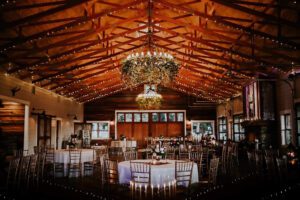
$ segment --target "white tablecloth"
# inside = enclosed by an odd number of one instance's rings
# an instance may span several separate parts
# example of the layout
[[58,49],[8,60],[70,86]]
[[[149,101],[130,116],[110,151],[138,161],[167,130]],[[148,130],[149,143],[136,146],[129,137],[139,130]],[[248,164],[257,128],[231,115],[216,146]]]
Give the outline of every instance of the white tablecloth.
[[[64,163],[64,173],[66,177],[68,171],[67,167],[69,162],[69,150],[56,150],[55,153],[55,162],[62,163]],[[93,149],[79,149],[82,151],[81,154],[82,172],[82,176],[83,174],[83,164],[84,162],[93,161]]]
[[[165,161],[169,164],[157,165],[151,165],[151,184],[155,187],[159,185],[161,186],[166,185],[175,180],[175,160],[167,160]],[[122,184],[126,183],[130,183],[131,178],[130,165],[130,161],[123,161],[118,164],[119,178],[119,182]],[[191,183],[199,182],[198,177],[198,170],[197,165],[198,164],[194,163],[192,172]],[[135,161],[146,162],[151,162],[151,160],[137,160]]]
[[127,148],[125,147],[136,148],[137,146],[137,141],[133,140],[132,141],[128,140],[130,141],[112,141],[111,143],[111,147],[118,147]]

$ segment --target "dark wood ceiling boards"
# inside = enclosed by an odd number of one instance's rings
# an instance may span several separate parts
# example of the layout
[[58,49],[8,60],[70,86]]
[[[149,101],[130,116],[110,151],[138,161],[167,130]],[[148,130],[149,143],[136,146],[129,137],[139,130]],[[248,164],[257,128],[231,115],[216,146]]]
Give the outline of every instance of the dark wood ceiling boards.
[[[19,78],[81,102],[87,102],[128,89],[127,85],[122,81],[120,69],[123,60],[128,54],[152,49],[171,53],[180,64],[180,71],[175,81],[167,87],[174,90],[212,101],[216,101],[228,98],[240,92],[243,86],[257,76],[276,78],[282,73],[287,72],[300,65],[300,2],[285,0],[183,0],[60,0],[53,1],[47,0],[35,0],[13,1],[8,0],[0,5],[1,14],[0,23],[0,66],[3,71]],[[148,30],[152,30],[152,34],[148,34]]]

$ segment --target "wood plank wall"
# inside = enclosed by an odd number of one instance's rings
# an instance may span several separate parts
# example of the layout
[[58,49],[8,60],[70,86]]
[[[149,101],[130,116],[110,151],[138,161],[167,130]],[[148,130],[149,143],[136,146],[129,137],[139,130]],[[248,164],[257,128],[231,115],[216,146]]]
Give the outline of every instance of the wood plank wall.
[[[127,90],[123,92],[115,94],[111,96],[102,98],[97,100],[93,102],[86,103],[84,107],[84,114],[85,120],[94,120],[115,121],[115,110],[140,110],[135,100],[136,96],[143,91],[143,87],[140,87],[134,90]],[[163,97],[163,101],[160,110],[186,110],[187,120],[216,120],[216,104],[199,99],[165,88],[159,88],[158,91]],[[110,134],[113,139],[115,130],[115,124],[113,123],[110,128]],[[174,136],[180,133],[169,134]],[[190,126],[186,128],[189,133]],[[135,136],[138,137],[145,137],[143,136]],[[144,127],[139,127],[142,129]]]
[[4,156],[13,154],[13,150],[21,149],[23,148],[24,138],[24,122],[25,106],[22,104],[17,103],[8,101],[0,101],[0,139],[0,149]]

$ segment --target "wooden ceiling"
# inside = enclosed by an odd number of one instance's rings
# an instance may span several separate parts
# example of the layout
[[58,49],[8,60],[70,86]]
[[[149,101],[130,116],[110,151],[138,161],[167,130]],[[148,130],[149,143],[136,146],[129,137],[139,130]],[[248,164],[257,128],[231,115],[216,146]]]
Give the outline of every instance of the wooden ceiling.
[[21,79],[68,97],[72,97],[79,102],[87,102],[128,89],[125,83],[121,79],[120,68],[123,60],[127,55],[132,53],[151,50],[164,51],[173,55],[180,64],[180,71],[175,81],[167,87],[181,92],[213,101],[225,99],[241,92],[242,86],[257,77],[276,78],[300,64],[300,3],[294,0],[180,0],[43,0],[32,0],[14,1],[8,0],[0,5],[0,65],[3,71]]

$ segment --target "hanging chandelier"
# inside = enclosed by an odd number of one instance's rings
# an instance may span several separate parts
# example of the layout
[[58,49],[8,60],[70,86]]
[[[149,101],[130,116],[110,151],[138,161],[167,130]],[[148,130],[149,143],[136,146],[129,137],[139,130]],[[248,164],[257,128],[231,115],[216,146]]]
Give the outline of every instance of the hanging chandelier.
[[157,51],[152,52],[148,51],[147,53],[142,52],[140,53],[135,53],[130,55],[123,61],[122,68],[122,75],[124,82],[130,86],[132,86],[143,83],[147,83],[159,85],[166,85],[174,80],[179,70],[179,65],[174,60],[173,56],[167,53],[159,52],[155,52]]
[[156,85],[151,85],[145,84],[144,87],[144,93],[139,94],[136,98],[136,100],[138,104],[141,109],[159,109],[161,105],[162,100],[162,96],[156,92]]

